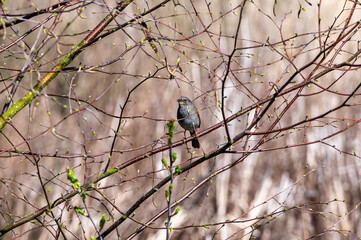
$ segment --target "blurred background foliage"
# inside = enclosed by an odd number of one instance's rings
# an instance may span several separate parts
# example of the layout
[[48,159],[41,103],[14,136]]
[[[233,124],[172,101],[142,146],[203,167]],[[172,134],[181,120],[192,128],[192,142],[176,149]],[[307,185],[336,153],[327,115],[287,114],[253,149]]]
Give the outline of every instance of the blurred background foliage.
[[[288,128],[299,122],[316,117],[340,105],[360,85],[357,57],[354,65],[337,69],[334,64],[342,63],[359,51],[360,34],[356,28],[349,38],[339,39],[340,34],[360,24],[360,2],[335,0],[321,1],[310,0],[266,1],[203,1],[181,0],[170,2],[88,47],[3,129],[0,138],[1,177],[0,198],[1,228],[48,205],[45,194],[51,203],[73,189],[67,177],[66,168],[72,169],[81,185],[97,177],[107,164],[121,113],[122,119],[108,167],[112,168],[167,144],[165,122],[171,118],[176,118],[177,98],[187,95],[199,109],[202,122],[200,132],[210,130],[221,121],[222,82],[228,74],[224,87],[224,115],[228,117],[274,94],[293,74],[312,61],[324,48],[336,43],[335,48],[323,52],[324,60],[319,59],[296,75],[287,88],[309,80],[321,72],[330,69],[326,74],[277,98],[251,132],[267,132],[276,121],[275,130],[257,145],[264,135],[249,135],[234,144],[228,153],[218,155],[175,177],[173,199],[179,199],[195,186],[197,190],[179,205],[181,211],[172,218],[172,239],[357,239],[361,238],[360,209],[360,160],[359,93],[354,94],[347,105],[323,117]],[[2,28],[0,73],[1,79],[0,107],[4,106],[13,82],[25,66],[26,70],[13,98],[15,102],[22,97],[105,17],[117,5],[116,1],[70,1],[66,7],[59,7],[14,25]],[[170,174],[162,164],[161,158],[168,158],[168,150],[161,150],[96,183],[99,191],[89,191],[84,202],[79,194],[52,210],[53,216],[48,213],[7,233],[3,239],[50,239],[54,238],[83,239],[98,236],[97,227],[102,215],[106,215],[105,229],[122,216],[111,203],[124,212],[156,184]],[[189,142],[173,148],[177,155],[176,165],[184,166],[224,145],[228,141],[224,125],[199,137],[201,149],[192,149]],[[23,19],[25,15],[58,3],[54,0],[5,1],[2,7],[2,23]],[[137,208],[132,218],[143,224],[167,206],[163,188]],[[105,30],[115,28],[156,5],[161,1],[138,0],[131,3]],[[267,104],[261,104],[228,123],[230,135],[234,137],[250,126]],[[164,216],[137,235],[134,239],[165,239]],[[126,239],[142,224],[128,219],[107,237]],[[251,153],[238,164],[203,184],[197,185],[218,170],[244,157],[246,152]],[[183,129],[176,123],[174,142],[184,139]],[[65,229],[61,235],[54,219]],[[229,56],[235,48],[229,67],[227,72]],[[7,48],[24,33],[24,38]],[[84,215],[78,212],[76,208],[84,209]]]

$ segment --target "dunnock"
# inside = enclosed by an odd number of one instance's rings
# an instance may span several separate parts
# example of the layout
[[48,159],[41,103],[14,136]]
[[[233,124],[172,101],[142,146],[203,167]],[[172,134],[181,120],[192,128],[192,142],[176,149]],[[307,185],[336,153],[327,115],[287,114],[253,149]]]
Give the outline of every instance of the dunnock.
[[[190,132],[191,136],[196,136],[195,131],[196,133],[196,129],[200,127],[201,121],[199,114],[197,109],[191,101],[191,100],[186,97],[181,97],[181,98],[177,100],[177,101],[179,105],[177,113],[177,118],[179,123],[181,127]],[[195,148],[199,148],[200,146],[199,142],[197,138],[196,138],[192,140],[192,146]]]

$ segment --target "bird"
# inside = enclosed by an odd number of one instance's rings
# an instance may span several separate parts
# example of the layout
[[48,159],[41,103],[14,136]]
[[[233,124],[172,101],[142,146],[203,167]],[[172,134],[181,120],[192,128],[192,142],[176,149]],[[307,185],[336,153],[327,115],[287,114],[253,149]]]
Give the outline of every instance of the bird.
[[178,99],[177,100],[179,106],[177,112],[177,119],[180,126],[184,129],[189,131],[191,135],[196,137],[192,140],[192,144],[193,148],[200,148],[200,145],[198,140],[196,134],[196,129],[198,129],[199,128],[201,124],[201,120],[197,109],[189,98],[185,97],[182,97]]

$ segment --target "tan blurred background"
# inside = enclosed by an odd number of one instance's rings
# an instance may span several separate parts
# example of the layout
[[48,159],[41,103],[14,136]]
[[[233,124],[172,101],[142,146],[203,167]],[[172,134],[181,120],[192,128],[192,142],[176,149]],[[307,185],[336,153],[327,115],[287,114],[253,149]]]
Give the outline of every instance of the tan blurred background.
[[[221,223],[207,228],[195,227],[173,230],[172,239],[306,239],[357,239],[361,237],[360,211],[356,208],[360,202],[360,156],[359,141],[360,127],[356,125],[340,134],[315,144],[301,144],[320,140],[342,129],[359,118],[357,105],[332,113],[329,117],[346,118],[344,122],[324,118],[309,124],[304,128],[286,131],[279,135],[272,134],[259,149],[281,149],[252,154],[241,163],[217,176],[200,188],[179,206],[181,210],[172,220],[172,227]],[[21,154],[14,153],[14,144],[18,153],[29,149],[14,128],[29,140],[30,151],[41,155],[40,170],[50,202],[72,189],[65,172],[67,167],[74,168],[75,175],[82,184],[97,176],[105,167],[118,122],[118,117],[130,90],[163,65],[147,41],[141,41],[145,36],[140,24],[134,23],[103,39],[80,54],[69,66],[77,69],[60,73],[32,103],[21,111],[4,130],[0,137],[1,161],[1,227],[46,205],[44,194],[34,165]],[[239,1],[182,1],[170,2],[153,13],[142,18],[151,29],[161,60],[166,59],[170,70],[175,70],[175,79],[170,79],[169,72],[163,69],[132,92],[123,114],[124,119],[109,167],[114,167],[148,151],[166,144],[165,120],[176,118],[177,100],[180,96],[189,96],[200,111],[202,122],[200,131],[207,129],[223,120],[218,104],[221,94],[221,81],[225,74],[228,55],[232,52],[240,13]],[[241,49],[234,54],[225,90],[226,117],[266,96],[275,82],[285,83],[296,69],[276,51],[295,56],[294,63],[298,69],[311,61],[319,51],[317,1],[287,1],[250,1],[245,4],[237,44]],[[94,28],[115,5],[115,1],[94,1],[84,6],[76,5],[65,9],[53,31],[54,35],[40,51],[40,55],[26,74],[14,98],[18,100],[59,61],[58,57],[66,53],[86,36],[86,31]],[[136,163],[99,183],[100,190],[123,212],[169,173],[161,164],[161,157],[168,159],[168,152],[164,151]],[[277,126],[282,128],[303,120],[308,115],[314,117],[339,105],[346,96],[325,91],[317,94],[298,97]],[[16,45],[1,53],[1,76],[3,80],[2,89],[13,81],[18,69],[23,67],[32,46],[38,47],[48,35],[43,32],[53,26],[55,20],[51,20]],[[215,171],[240,158],[243,154],[224,154],[211,159],[176,178],[173,199],[177,199]],[[84,207],[79,195],[52,211],[60,220],[69,239],[74,239],[72,233],[82,239],[98,236],[89,218],[74,213],[73,206]],[[326,31],[336,21],[338,28],[329,35],[328,42],[335,41],[353,5],[351,1],[328,0],[321,3],[321,30]],[[184,165],[225,144],[226,133],[223,126],[200,139],[201,150],[188,149],[183,145],[174,149],[178,157],[176,163]],[[49,216],[42,216],[32,223],[28,223],[6,234],[4,239],[11,239],[20,233],[19,239],[53,239],[57,227]],[[360,83],[358,71],[334,71],[318,79],[318,84],[326,88],[336,82],[330,89],[335,92],[349,94]],[[90,192],[86,200],[92,219],[98,224],[102,213],[107,215],[106,229],[121,215],[96,192]],[[166,206],[163,188],[152,199],[148,199],[135,213],[134,218],[144,223]],[[57,3],[53,1],[5,1],[6,13],[27,13]],[[268,112],[274,117],[264,117],[257,126],[261,132],[266,130],[297,93],[293,92],[278,99]],[[43,21],[48,13],[7,29],[7,38],[1,40],[3,48],[26,31]],[[116,20],[120,24],[160,2],[158,1],[134,1]],[[254,118],[253,111],[231,122],[229,126],[231,136],[241,133]],[[108,239],[126,238],[141,225],[127,219]],[[341,63],[358,49],[358,33],[343,48],[333,63]],[[134,239],[165,239],[165,230],[147,229]],[[251,149],[260,137],[254,136],[234,144],[234,150]],[[298,84],[311,72],[309,68],[294,78]],[[320,92],[320,88],[312,85],[301,94]],[[177,123],[175,141],[183,138],[183,132]],[[358,8],[349,25],[355,24],[360,18],[361,14]],[[280,43],[283,39],[292,39],[271,49],[266,43]],[[164,227],[165,217],[156,221],[153,227]],[[2,90],[0,102],[2,107],[8,92]],[[95,67],[88,71],[77,70],[79,66]],[[255,218],[278,212],[260,220]],[[359,95],[350,102],[358,104]],[[220,224],[228,220],[242,222]],[[108,29],[117,25],[114,21]],[[320,39],[323,44],[326,34]],[[302,146],[285,148],[297,144]]]

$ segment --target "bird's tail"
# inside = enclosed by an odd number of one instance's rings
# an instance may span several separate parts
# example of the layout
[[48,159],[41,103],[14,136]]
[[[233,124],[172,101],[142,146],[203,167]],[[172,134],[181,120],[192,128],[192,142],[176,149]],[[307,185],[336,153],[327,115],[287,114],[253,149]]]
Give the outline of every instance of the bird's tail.
[[199,142],[197,138],[196,138],[192,140],[192,147],[195,148],[200,148],[200,146]]

